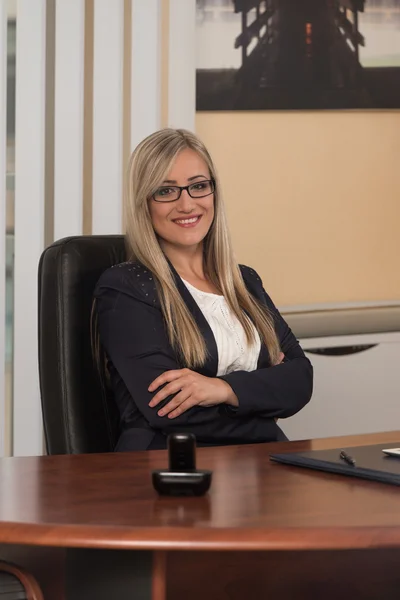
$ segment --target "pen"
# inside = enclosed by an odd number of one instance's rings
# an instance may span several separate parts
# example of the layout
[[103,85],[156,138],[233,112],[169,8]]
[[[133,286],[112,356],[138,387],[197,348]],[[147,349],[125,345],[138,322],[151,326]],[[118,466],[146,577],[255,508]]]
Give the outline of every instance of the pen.
[[340,459],[344,460],[347,464],[354,466],[355,466],[356,462],[355,459],[344,451],[342,450],[339,455]]

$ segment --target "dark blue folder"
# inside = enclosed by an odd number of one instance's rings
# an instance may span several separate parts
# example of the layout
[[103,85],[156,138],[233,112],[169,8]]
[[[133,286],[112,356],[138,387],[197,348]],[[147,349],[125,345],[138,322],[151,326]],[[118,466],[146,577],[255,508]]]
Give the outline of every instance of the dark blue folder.
[[[397,485],[400,485],[400,458],[390,457],[383,453],[381,449],[400,447],[400,440],[396,443],[389,443],[355,447],[348,448],[342,447],[336,449],[324,450],[317,450],[302,452],[271,454],[269,459],[279,463],[303,467],[328,472]],[[355,466],[349,464],[339,457],[342,450],[355,459]]]

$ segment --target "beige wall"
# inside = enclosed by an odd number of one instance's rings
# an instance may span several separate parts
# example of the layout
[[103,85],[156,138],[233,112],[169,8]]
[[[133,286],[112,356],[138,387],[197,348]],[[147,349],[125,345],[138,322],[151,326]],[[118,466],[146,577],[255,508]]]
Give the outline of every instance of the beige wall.
[[209,146],[220,173],[238,260],[257,269],[262,276],[266,288],[280,306],[315,303],[400,299],[400,112],[360,112],[297,113],[265,112],[197,113],[197,132]]

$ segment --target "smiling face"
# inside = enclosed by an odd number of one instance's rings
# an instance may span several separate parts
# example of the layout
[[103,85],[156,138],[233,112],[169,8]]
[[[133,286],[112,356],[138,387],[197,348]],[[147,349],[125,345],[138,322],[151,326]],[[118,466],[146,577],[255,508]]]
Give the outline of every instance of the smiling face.
[[[171,202],[157,202],[152,197],[149,201],[149,209],[154,230],[158,236],[162,249],[167,253],[169,247],[192,248],[198,248],[202,243],[212,224],[214,216],[214,194],[199,198],[192,198],[187,190],[183,190],[179,199]],[[199,184],[199,191],[202,187],[200,182],[212,179],[206,163],[195,151],[187,148],[179,153],[172,167],[161,185],[164,189],[159,197],[168,197],[169,191],[168,186],[185,186]]]

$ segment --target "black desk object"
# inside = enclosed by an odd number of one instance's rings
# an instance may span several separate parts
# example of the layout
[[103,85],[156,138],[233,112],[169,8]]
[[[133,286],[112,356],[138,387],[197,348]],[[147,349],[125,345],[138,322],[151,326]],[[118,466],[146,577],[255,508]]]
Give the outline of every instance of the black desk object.
[[[269,458],[273,461],[289,465],[304,467],[316,470],[328,472],[396,485],[400,485],[400,458],[386,456],[381,450],[393,447],[400,447],[400,441],[396,444],[377,444],[348,448],[339,447],[335,449],[323,450],[315,450],[302,452],[271,454]],[[344,450],[349,456],[355,459],[355,465],[349,464],[340,457],[340,452]]]

